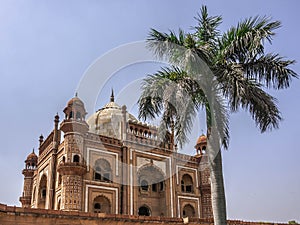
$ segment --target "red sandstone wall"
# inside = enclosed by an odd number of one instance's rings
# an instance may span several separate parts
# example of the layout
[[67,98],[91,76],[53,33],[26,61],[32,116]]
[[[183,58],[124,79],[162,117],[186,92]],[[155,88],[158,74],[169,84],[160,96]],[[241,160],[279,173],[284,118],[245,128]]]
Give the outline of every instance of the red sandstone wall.
[[[181,218],[152,217],[137,216],[121,215],[110,215],[90,213],[80,212],[67,212],[51,210],[36,209],[13,207],[1,204],[0,205],[0,225],[30,225],[34,224],[41,225],[167,225],[182,225],[183,223]],[[230,225],[282,225],[284,224],[266,223],[247,222],[241,221],[229,220],[227,224]],[[213,225],[213,221],[210,219],[201,219],[193,218],[195,219],[190,219],[189,224]]]

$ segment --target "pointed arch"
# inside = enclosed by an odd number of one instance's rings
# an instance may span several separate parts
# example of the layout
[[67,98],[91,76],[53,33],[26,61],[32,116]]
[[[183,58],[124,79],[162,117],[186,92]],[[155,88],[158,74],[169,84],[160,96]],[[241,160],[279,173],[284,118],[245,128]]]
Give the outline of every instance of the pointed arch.
[[187,193],[192,193],[193,191],[193,181],[192,177],[188,174],[184,174],[182,177],[181,182],[181,191]]
[[151,191],[152,193],[162,191],[164,190],[164,184],[165,176],[162,170],[156,166],[150,163],[143,166],[138,170],[137,175],[137,182],[140,187],[140,191],[143,192]]
[[38,198],[38,202],[37,207],[40,208],[46,208],[47,189],[47,177],[44,173],[41,178],[39,183]]
[[77,154],[76,153],[73,157],[73,162],[75,162],[79,163],[80,161],[80,156]]
[[94,168],[94,180],[102,181],[107,182],[111,182],[112,180],[112,171],[110,163],[105,159],[101,158],[95,161]]
[[190,217],[195,217],[195,211],[194,207],[190,204],[186,204],[183,208],[182,215],[183,217],[187,217],[192,218]]
[[111,204],[110,200],[106,197],[102,195],[100,195],[95,198],[94,197],[93,204],[93,212],[96,213],[103,213],[110,214],[111,212]]
[[138,215],[141,216],[151,216],[151,211],[149,206],[145,205],[144,205],[140,207],[139,207],[138,211]]

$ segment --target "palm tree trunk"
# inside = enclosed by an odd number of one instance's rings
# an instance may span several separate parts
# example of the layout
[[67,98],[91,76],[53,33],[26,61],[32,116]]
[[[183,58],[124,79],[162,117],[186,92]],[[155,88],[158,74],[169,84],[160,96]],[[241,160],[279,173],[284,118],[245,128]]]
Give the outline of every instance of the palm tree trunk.
[[211,187],[212,207],[214,219],[214,224],[217,225],[226,225],[227,218],[226,217],[226,204],[224,186],[223,178],[222,165],[222,161],[221,150],[220,150],[212,161],[210,169],[211,169]]

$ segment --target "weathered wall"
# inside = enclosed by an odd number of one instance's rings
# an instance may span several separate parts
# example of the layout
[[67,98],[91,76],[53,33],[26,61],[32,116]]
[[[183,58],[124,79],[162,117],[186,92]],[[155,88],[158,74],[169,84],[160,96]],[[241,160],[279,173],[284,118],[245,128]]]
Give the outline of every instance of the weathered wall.
[[[34,224],[43,225],[143,225],[182,225],[183,223],[182,218],[151,217],[138,216],[120,215],[114,215],[78,212],[67,212],[51,210],[37,209],[25,208],[13,207],[1,204],[0,205],[0,225],[30,225]],[[229,220],[227,225],[279,225],[281,224],[267,223],[263,223],[249,222]],[[189,224],[213,225],[213,221],[209,219],[190,219]]]

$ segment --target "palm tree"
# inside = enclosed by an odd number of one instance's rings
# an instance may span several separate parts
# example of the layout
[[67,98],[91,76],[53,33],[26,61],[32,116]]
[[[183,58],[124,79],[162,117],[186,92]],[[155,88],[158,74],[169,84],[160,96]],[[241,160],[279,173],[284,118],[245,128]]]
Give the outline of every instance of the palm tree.
[[176,140],[180,147],[189,140],[187,136],[191,130],[194,118],[201,108],[205,109],[206,115],[208,143],[208,151],[210,165],[211,177],[212,205],[215,224],[226,224],[226,205],[223,180],[221,148],[227,149],[229,139],[228,116],[230,112],[235,112],[240,108],[249,111],[253,119],[261,132],[277,128],[282,118],[276,103],[276,99],[267,93],[268,89],[281,89],[288,88],[292,79],[299,76],[288,66],[296,62],[292,60],[286,60],[278,54],[265,52],[265,41],[271,43],[274,35],[274,31],[282,25],[279,21],[273,21],[269,18],[256,16],[244,20],[222,34],[218,29],[222,21],[221,16],[209,16],[206,6],[202,6],[200,13],[196,16],[197,26],[193,27],[193,33],[187,33],[179,29],[178,35],[174,32],[163,33],[151,28],[150,34],[147,40],[149,48],[156,54],[159,59],[167,59],[170,66],[146,77],[142,86],[142,93],[139,100],[139,118],[152,119],[161,116],[160,133],[174,126]]

